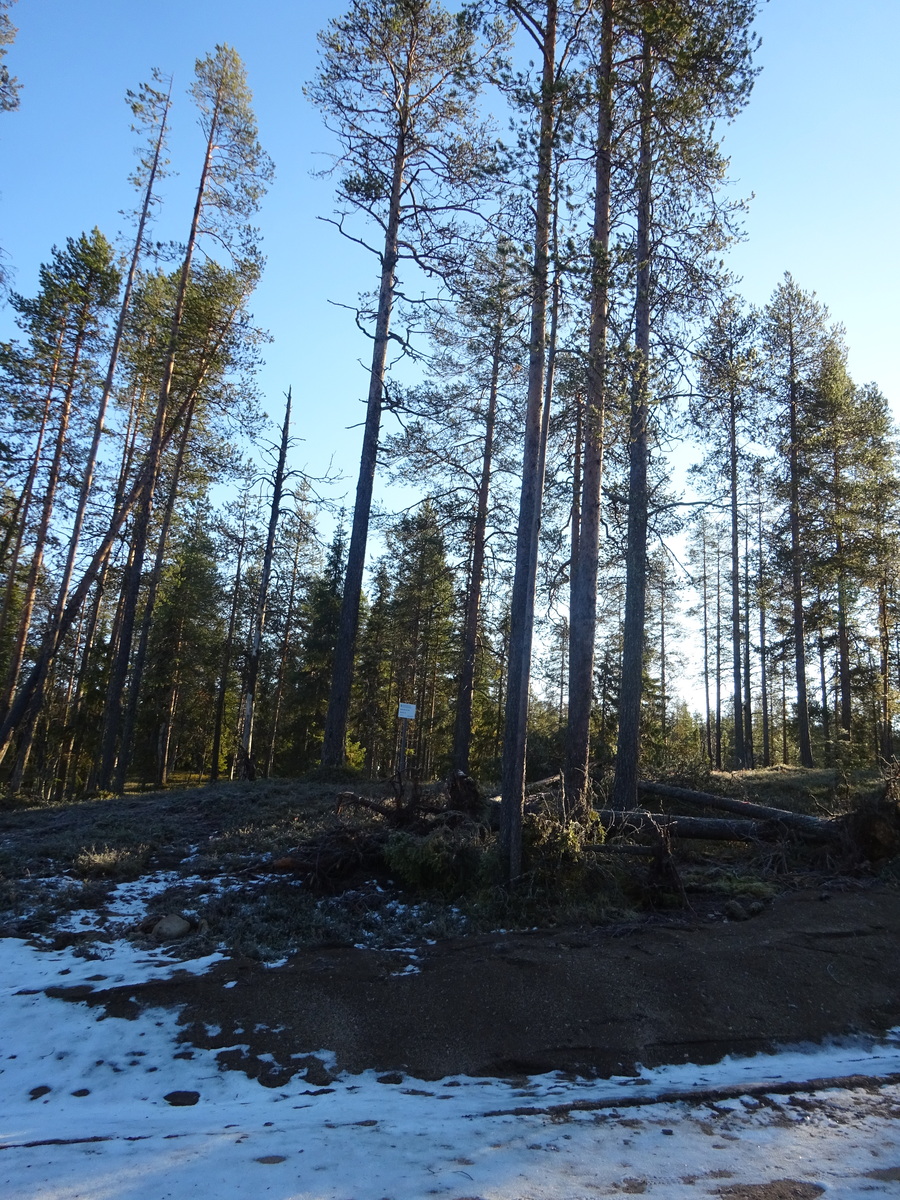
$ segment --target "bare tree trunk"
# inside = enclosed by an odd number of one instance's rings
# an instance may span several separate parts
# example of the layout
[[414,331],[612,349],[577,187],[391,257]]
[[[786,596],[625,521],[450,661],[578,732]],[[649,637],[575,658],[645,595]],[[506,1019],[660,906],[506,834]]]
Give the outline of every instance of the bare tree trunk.
[[878,602],[881,686],[881,727],[880,752],[887,761],[894,757],[890,678],[890,632],[887,603],[887,585],[883,578],[878,581]]
[[753,727],[752,696],[752,686],[750,660],[751,647],[750,630],[750,590],[749,519],[748,515],[745,520],[744,553],[744,620],[743,641],[744,729],[745,761],[748,768],[752,769],[755,765]]
[[803,568],[800,523],[800,472],[798,420],[799,386],[797,381],[792,335],[791,346],[789,414],[790,436],[789,466],[790,480],[790,521],[792,601],[799,747],[801,763],[804,767],[812,767],[814,762],[811,748],[807,694],[803,604]]
[[758,551],[759,555],[758,568],[760,663],[761,711],[763,747],[763,767],[771,766],[770,725],[768,687],[767,634],[766,622],[767,612],[765,590],[763,546],[762,499],[761,493],[758,500],[757,513]]
[[731,558],[731,626],[735,763],[738,770],[744,769],[748,766],[745,746],[742,695],[741,660],[741,600],[738,513],[738,458],[736,416],[737,398],[733,384],[729,399],[729,466]]
[[667,689],[666,666],[666,586],[665,561],[663,557],[662,576],[660,590],[660,691],[661,713],[661,733],[664,752],[667,748],[668,733],[667,724]]
[[525,435],[514,576],[511,602],[509,647],[501,779],[501,809],[500,850],[511,882],[521,875],[525,760],[534,602],[537,570],[537,551],[543,490],[544,388],[552,183],[553,179],[553,135],[556,104],[556,64],[557,0],[547,0],[541,48],[542,52],[541,106],[535,205],[535,235]]
[[273,707],[271,734],[264,775],[269,779],[273,768],[284,684],[291,638],[294,607],[299,566],[301,542],[298,535],[295,550],[284,631],[282,641]]
[[825,761],[830,766],[833,760],[831,741],[829,705],[829,693],[826,669],[826,651],[823,632],[820,627],[817,640],[818,648],[820,679],[820,690],[822,710],[822,727]]
[[[351,695],[355,651],[359,622],[359,612],[382,410],[390,324],[394,300],[401,204],[407,155],[405,117],[394,147],[391,193],[385,239],[367,404],[366,418],[339,623],[339,628],[333,663],[330,695],[323,736],[322,761],[324,765],[339,766],[343,764]],[[408,108],[408,83],[403,112]]]
[[254,620],[253,634],[246,676],[243,701],[244,719],[242,731],[240,777],[244,779],[255,779],[255,766],[252,756],[256,689],[258,681],[262,643],[275,538],[282,499],[286,459],[288,446],[291,404],[291,388],[286,397],[285,413],[279,455],[273,479],[273,492],[267,537]]
[[590,736],[599,559],[599,543],[605,419],[607,338],[609,303],[609,261],[613,87],[614,0],[603,0],[596,144],[595,193],[592,240],[592,258],[582,497],[580,507],[580,529],[576,532],[573,520],[573,558],[570,612],[569,677],[569,702],[566,747],[565,787],[569,811],[579,810],[586,804],[589,775]]
[[575,426],[572,459],[572,491],[570,509],[570,610],[571,611],[574,582],[580,549],[581,507],[583,479],[584,437],[584,401],[580,392],[576,392],[574,399]]
[[712,764],[714,760],[712,742],[712,729],[709,680],[709,626],[708,601],[707,548],[706,531],[705,524],[701,526],[702,600],[703,652],[703,668],[705,711],[705,742],[708,761]]
[[716,645],[715,672],[716,695],[715,718],[715,769],[721,771],[722,767],[722,714],[721,691],[721,552],[717,531],[716,552]]
[[493,346],[488,408],[486,417],[484,449],[473,532],[472,563],[466,604],[463,641],[462,664],[457,694],[452,761],[456,769],[468,774],[471,739],[472,712],[481,596],[483,584],[487,522],[496,420],[499,376],[502,348],[502,312],[498,312],[497,323]]
[[629,428],[629,476],[625,612],[616,767],[611,801],[616,808],[633,808],[636,802],[639,773],[647,566],[646,559],[648,512],[647,470],[648,460],[650,305],[650,247],[652,156],[651,136],[653,60],[647,35],[643,40],[640,91],[640,145],[638,171],[635,325],[635,348]]

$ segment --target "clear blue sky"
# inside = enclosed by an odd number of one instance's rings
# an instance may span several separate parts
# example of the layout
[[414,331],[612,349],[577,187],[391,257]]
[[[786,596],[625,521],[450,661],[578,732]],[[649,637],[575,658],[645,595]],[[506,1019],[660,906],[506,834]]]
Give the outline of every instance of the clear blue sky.
[[[260,381],[274,414],[289,383],[295,388],[295,433],[307,439],[297,458],[314,473],[322,473],[331,457],[355,478],[361,431],[346,428],[361,419],[366,377],[358,362],[370,349],[348,314],[327,301],[349,302],[374,283],[374,261],[315,218],[331,211],[331,184],[311,177],[329,143],[317,114],[305,101],[300,87],[314,71],[317,29],[345,6],[335,0],[308,3],[303,0],[174,0],[19,0],[10,13],[21,32],[6,61],[23,84],[20,111],[0,117],[0,243],[10,255],[16,289],[29,294],[52,245],[97,225],[110,237],[124,225],[117,212],[133,203],[126,177],[132,166],[132,139],[123,95],[157,66],[175,76],[177,96],[172,158],[181,176],[171,183],[160,235],[178,237],[188,218],[186,195],[194,185],[199,145],[191,105],[185,96],[195,59],[223,40],[234,45],[246,62],[264,145],[276,162],[277,178],[260,215],[269,265],[253,306],[258,320],[274,337]],[[764,302],[786,269],[821,298],[847,327],[853,375],[860,382],[875,378],[900,412],[898,354],[900,254],[895,229],[900,174],[898,148],[900,1],[890,0],[773,0],[764,7],[757,27],[765,40],[758,60],[763,69],[749,106],[725,135],[739,191],[756,194],[747,222],[748,242],[733,253],[732,267],[745,278],[744,292],[753,302]],[[0,337],[13,333],[9,311],[0,314]]]

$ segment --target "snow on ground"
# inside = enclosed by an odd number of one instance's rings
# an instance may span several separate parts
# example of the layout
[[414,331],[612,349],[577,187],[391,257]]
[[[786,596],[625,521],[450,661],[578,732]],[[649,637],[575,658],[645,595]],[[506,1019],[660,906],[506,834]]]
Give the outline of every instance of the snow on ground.
[[[113,986],[184,971],[204,971],[219,955],[186,963],[118,941],[99,947],[105,957],[88,961],[69,950],[48,952],[10,938],[0,939],[0,1192],[4,1200],[112,1200],[262,1197],[281,1200],[414,1200],[435,1196],[458,1200],[565,1200],[646,1193],[667,1200],[722,1194],[735,1185],[791,1179],[821,1188],[784,1194],[866,1199],[900,1194],[900,1088],[896,1085],[760,1096],[757,1086],[854,1075],[883,1076],[900,1072],[900,1029],[879,1043],[851,1042],[720,1062],[712,1067],[671,1066],[627,1078],[586,1082],[554,1074],[512,1081],[458,1077],[432,1083],[399,1076],[340,1075],[330,1088],[314,1088],[297,1075],[284,1088],[267,1088],[238,1072],[220,1069],[215,1051],[192,1050],[177,1042],[176,1012],[152,1009],[131,1020],[108,1017],[98,1008],[46,995],[46,987]],[[690,1094],[710,1088],[733,1088],[733,1098],[712,1102]],[[178,1091],[200,1095],[191,1106],[174,1106],[164,1097]],[[332,1063],[328,1050],[298,1045],[297,1056],[313,1053]],[[551,1111],[574,1102],[604,1106],[580,1111]],[[684,1100],[635,1104],[676,1091]],[[516,1108],[545,1108],[546,1113],[514,1114]]]

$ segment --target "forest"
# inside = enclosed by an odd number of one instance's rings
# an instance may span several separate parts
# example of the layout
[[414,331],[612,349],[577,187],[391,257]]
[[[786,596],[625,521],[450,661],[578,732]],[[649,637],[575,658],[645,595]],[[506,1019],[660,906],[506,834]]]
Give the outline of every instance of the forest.
[[[520,854],[525,781],[561,775],[568,812],[579,813],[601,793],[617,809],[635,808],[639,780],[702,779],[704,772],[792,764],[851,770],[894,758],[900,685],[898,446],[889,403],[875,383],[851,378],[841,319],[787,272],[761,308],[744,300],[726,260],[746,206],[730,186],[720,129],[753,99],[756,0],[480,0],[453,12],[436,0],[351,0],[319,33],[319,68],[304,90],[333,139],[331,237],[352,239],[370,275],[348,321],[349,353],[367,355],[368,383],[359,472],[342,507],[323,498],[322,480],[292,467],[297,379],[267,424],[255,376],[268,339],[252,318],[252,297],[265,263],[255,218],[273,176],[239,51],[220,44],[198,61],[187,98],[159,68],[126,96],[137,156],[120,201],[131,210],[128,244],[93,227],[47,249],[36,290],[24,296],[3,278],[18,333],[0,347],[0,782],[8,803],[94,797],[170,785],[344,771],[348,779],[475,777],[503,795],[501,838],[513,865]],[[154,232],[163,180],[175,169],[194,182],[179,241],[158,241]],[[12,0],[0,0],[0,120],[18,105]],[[202,135],[197,161],[169,161],[171,128],[194,121]],[[374,501],[376,482],[414,489],[399,504]],[[401,732],[399,703],[416,705],[416,719]]]

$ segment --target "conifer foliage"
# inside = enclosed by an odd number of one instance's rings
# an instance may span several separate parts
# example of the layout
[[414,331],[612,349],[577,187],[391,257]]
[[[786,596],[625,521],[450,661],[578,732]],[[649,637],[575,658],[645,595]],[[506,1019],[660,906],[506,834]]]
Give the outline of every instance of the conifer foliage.
[[[119,249],[96,228],[49,250],[33,294],[8,294],[17,333],[0,346],[0,780],[8,797],[70,798],[228,777],[348,770],[372,779],[420,781],[469,772],[502,794],[500,844],[509,881],[522,872],[525,780],[562,774],[566,815],[582,819],[599,798],[629,810],[646,776],[793,763],[844,768],[894,757],[900,735],[900,463],[890,405],[876,384],[851,378],[845,333],[807,285],[786,274],[759,309],[736,293],[722,263],[742,208],[729,197],[718,128],[751,99],[755,0],[484,0],[452,11],[436,0],[355,0],[321,31],[319,69],[306,91],[332,138],[333,228],[374,256],[373,295],[350,307],[368,342],[360,466],[348,512],[296,466],[307,396],[287,379],[288,412],[264,416],[255,378],[264,338],[248,308],[264,264],[255,215],[272,179],[241,58],[224,44],[198,60],[186,105],[160,73],[125,97],[138,141],[132,237]],[[187,111],[196,119],[196,160],[175,164],[192,182],[178,244],[153,240],[169,167],[169,132]],[[7,0],[0,0],[0,109],[15,108],[19,92],[3,58],[13,39]],[[693,462],[683,494],[673,484],[675,446]],[[401,727],[399,705],[415,705],[415,721]]]

